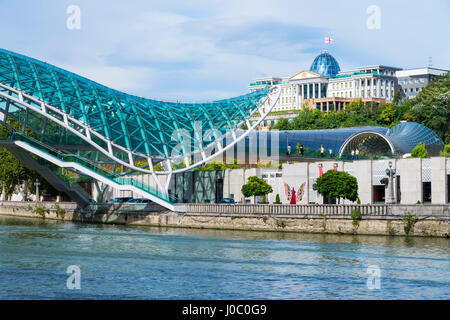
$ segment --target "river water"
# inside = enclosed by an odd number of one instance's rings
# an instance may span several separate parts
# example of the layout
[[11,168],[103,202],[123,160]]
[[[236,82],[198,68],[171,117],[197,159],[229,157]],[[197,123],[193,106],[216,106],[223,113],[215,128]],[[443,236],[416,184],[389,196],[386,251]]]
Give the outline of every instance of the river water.
[[[280,233],[177,229],[77,224],[38,220],[0,217],[0,299],[450,299],[450,239]],[[80,289],[68,290],[67,279],[72,275],[67,273],[67,267],[77,265],[80,271]],[[72,277],[68,284],[76,284]]]

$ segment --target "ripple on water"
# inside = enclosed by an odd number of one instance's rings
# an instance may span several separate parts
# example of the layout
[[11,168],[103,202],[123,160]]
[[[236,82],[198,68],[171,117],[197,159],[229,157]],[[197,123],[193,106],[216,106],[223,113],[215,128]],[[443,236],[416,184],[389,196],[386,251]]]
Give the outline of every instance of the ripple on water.
[[[0,244],[2,251],[0,258],[0,299],[262,299],[450,299],[450,284],[449,239],[360,236],[324,235],[205,230],[162,229],[47,222],[36,220],[0,218]],[[73,264],[80,266],[82,274],[82,289],[77,291],[66,290],[66,267]],[[381,290],[371,290],[367,288],[367,268],[372,264],[381,268]]]

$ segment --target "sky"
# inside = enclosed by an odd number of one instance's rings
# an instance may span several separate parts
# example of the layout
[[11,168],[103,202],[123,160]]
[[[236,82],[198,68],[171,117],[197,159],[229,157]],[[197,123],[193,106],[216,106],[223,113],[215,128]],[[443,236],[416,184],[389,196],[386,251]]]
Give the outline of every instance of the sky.
[[[316,1],[214,0],[164,1],[142,0],[115,1],[97,0],[0,0],[0,27],[2,31],[0,47],[32,57],[66,69],[118,90],[148,98],[193,102],[223,99],[245,94],[254,78],[270,76],[285,77],[310,68],[312,61],[325,48],[338,60],[342,71],[361,66],[379,64],[403,68],[426,67],[431,56],[433,67],[450,69],[449,41],[450,19],[450,1],[446,0],[380,0]],[[68,29],[67,20],[73,21],[72,13],[66,13],[71,4],[80,8],[80,29]],[[379,9],[379,20],[368,8],[374,5]],[[377,21],[379,28],[368,27],[367,21]],[[330,46],[324,43],[324,37],[331,37],[334,41]]]

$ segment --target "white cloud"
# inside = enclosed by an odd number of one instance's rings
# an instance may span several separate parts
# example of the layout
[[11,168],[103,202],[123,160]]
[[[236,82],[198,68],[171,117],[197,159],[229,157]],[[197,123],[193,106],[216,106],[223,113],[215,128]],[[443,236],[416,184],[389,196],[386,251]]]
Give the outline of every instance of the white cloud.
[[81,31],[68,31],[65,27],[67,2],[54,0],[45,2],[30,1],[26,4],[8,0],[0,3],[0,12],[21,12],[20,16],[10,15],[0,20],[0,27],[7,31],[2,42],[4,47],[65,67],[114,88],[147,97],[195,100],[219,99],[244,93],[253,78],[261,76],[288,76],[302,69],[307,69],[323,44],[323,36],[331,36],[336,40],[331,49],[343,69],[368,64],[388,64],[401,67],[423,66],[431,54],[436,67],[449,68],[447,33],[449,28],[449,7],[445,0],[431,0],[423,2],[377,0],[382,12],[382,30],[372,32],[366,28],[366,8],[374,2],[365,0],[342,1],[270,1],[264,0],[230,1],[207,0],[193,2],[179,1],[135,1],[124,3],[78,0],[82,16]]

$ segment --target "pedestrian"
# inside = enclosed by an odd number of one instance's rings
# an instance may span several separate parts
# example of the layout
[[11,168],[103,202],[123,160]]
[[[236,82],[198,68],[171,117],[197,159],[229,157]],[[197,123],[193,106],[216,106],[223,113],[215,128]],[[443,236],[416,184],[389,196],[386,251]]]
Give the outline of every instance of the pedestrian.
[[352,160],[355,160],[355,151],[353,148],[351,151]]
[[359,154],[359,150],[357,147],[355,151],[356,159],[357,161],[358,159]]
[[324,154],[325,150],[322,144],[320,150],[321,157],[324,157]]
[[288,156],[291,154],[291,144],[288,144],[287,150],[286,153]]
[[300,150],[301,155],[303,158],[304,152],[304,147],[305,146],[301,145]]

